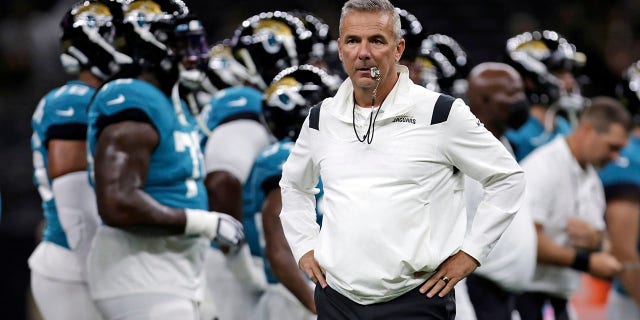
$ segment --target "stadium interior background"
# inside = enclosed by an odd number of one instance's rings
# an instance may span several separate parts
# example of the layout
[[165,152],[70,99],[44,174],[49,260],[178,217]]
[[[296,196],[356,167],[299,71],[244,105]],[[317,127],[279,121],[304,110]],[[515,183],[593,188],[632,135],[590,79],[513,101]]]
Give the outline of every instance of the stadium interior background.
[[[38,226],[42,218],[40,199],[33,185],[30,146],[31,127],[30,119],[38,100],[48,91],[70,79],[59,64],[59,20],[75,0],[1,0],[0,5],[0,190],[2,194],[2,216],[0,222],[0,253],[5,255],[0,264],[0,317],[4,319],[27,319],[27,289],[29,280],[28,257],[37,244]],[[552,29],[563,35],[588,57],[583,72],[586,86],[583,92],[587,96],[598,94],[613,95],[618,76],[624,68],[640,58],[640,0],[614,1],[554,1],[460,0],[456,1],[438,0],[413,1],[391,0],[395,5],[408,11],[418,17],[427,33],[443,33],[456,39],[467,51],[472,65],[489,60],[501,60],[506,40],[517,33],[534,30]],[[330,25],[332,37],[337,37],[337,28],[342,0],[289,0],[254,1],[242,0],[195,0],[186,2],[201,19],[207,31],[210,44],[231,36],[235,28],[247,17],[265,11],[302,9],[316,14]]]

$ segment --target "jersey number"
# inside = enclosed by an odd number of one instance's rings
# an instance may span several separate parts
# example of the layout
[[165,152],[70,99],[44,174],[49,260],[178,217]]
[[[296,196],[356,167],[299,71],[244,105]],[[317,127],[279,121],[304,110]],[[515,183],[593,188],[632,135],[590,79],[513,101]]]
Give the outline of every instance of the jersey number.
[[204,168],[202,167],[203,159],[202,153],[201,153],[198,141],[198,135],[196,131],[188,132],[174,131],[175,151],[178,152],[183,152],[188,151],[191,158],[192,166],[192,175],[185,180],[186,190],[187,188],[186,197],[191,198],[197,196],[198,192],[196,181],[204,176]]

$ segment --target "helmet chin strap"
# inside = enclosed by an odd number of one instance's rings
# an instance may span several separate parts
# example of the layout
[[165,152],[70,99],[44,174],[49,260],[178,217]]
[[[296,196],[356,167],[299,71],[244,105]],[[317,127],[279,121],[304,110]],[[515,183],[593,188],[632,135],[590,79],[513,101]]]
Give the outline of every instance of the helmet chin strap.
[[264,90],[268,87],[263,78],[258,74],[256,66],[247,49],[242,49],[238,50],[238,54],[242,60],[245,64],[247,69],[252,76],[252,79],[257,86],[262,90]]
[[109,77],[108,75],[103,73],[97,66],[92,66],[91,65],[90,70],[91,73],[99,78],[104,81],[108,79]]
[[187,99],[187,103],[189,107],[197,122],[198,126],[201,130],[203,134],[205,134],[208,138],[211,134],[211,132],[204,121],[200,114],[197,101],[193,92],[189,92],[191,93],[188,93],[186,99]]
[[213,95],[217,94],[220,90],[212,84],[209,78],[210,77],[205,77],[201,84],[202,89],[207,93],[211,95]]
[[[180,81],[177,81],[172,88],[171,93],[171,98],[175,113],[181,125],[188,126],[189,124],[183,111],[181,98],[179,92]],[[197,122],[198,126],[201,130],[206,136],[210,136],[211,132],[206,125],[203,120],[199,113],[198,105],[193,92],[191,92],[186,95],[187,104],[189,108]]]
[[206,76],[204,72],[198,69],[185,69],[182,63],[178,63],[179,77],[179,83],[185,87],[193,91],[198,89],[202,87],[202,84]]
[[74,57],[66,53],[62,53],[60,56],[60,60],[62,65],[64,69],[67,74],[78,74],[80,70],[80,62]]
[[567,113],[567,115],[572,126],[575,127],[578,123],[579,114],[580,114],[586,105],[587,99],[581,95],[579,91],[577,92],[567,93],[563,91],[560,96],[558,100],[552,104],[551,108],[557,111],[561,110]]
[[171,92],[171,98],[174,109],[174,111],[181,125],[185,126],[189,125],[188,121],[187,121],[183,111],[182,104],[179,91],[180,81],[176,81],[176,82],[173,86]]

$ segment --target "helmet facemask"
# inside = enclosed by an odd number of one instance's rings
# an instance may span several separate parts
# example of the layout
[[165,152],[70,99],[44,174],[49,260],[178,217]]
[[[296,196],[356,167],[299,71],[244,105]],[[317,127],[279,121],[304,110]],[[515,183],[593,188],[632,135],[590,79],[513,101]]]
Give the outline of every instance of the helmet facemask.
[[174,48],[170,51],[170,56],[176,55],[174,59],[178,61],[179,76],[179,80],[182,85],[189,90],[194,91],[202,87],[202,83],[206,78],[206,71],[208,66],[209,50],[207,45],[205,32],[201,22],[199,20],[190,19],[176,25],[175,34]]

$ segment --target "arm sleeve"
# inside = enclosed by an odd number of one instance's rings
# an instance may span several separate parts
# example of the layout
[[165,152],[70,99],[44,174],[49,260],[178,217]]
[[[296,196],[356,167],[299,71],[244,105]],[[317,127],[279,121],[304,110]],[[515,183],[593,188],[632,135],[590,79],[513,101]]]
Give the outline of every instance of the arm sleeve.
[[98,214],[95,195],[93,190],[89,183],[87,170],[68,173],[56,178],[52,182],[52,188],[61,225],[67,237],[68,242],[71,248],[78,253],[84,263],[87,258],[93,237],[101,221]]
[[282,201],[282,209],[280,215],[283,230],[297,263],[305,253],[315,249],[316,243],[320,228],[316,221],[315,196],[319,191],[316,187],[319,179],[319,169],[313,161],[310,143],[312,133],[308,123],[308,117],[304,123],[299,137],[283,167],[282,178],[280,182]]
[[613,200],[620,198],[630,197],[635,198],[640,198],[640,184],[629,182],[621,182],[619,183],[615,183],[609,184],[604,187],[606,198],[608,201]]
[[238,178],[243,185],[246,182],[255,160],[263,149],[269,144],[269,134],[262,124],[253,120],[242,119],[229,122],[219,126],[212,132],[207,141],[205,148],[205,155],[206,169],[207,173],[218,171],[225,171],[229,172]]
[[481,264],[502,234],[511,222],[515,213],[519,210],[523,200],[525,186],[524,173],[513,157],[506,149],[482,124],[470,111],[468,106],[457,99],[451,111],[441,147],[450,162],[465,174],[481,183],[485,192],[477,208],[474,219],[462,245],[462,250],[472,256]]
[[87,134],[87,125],[84,123],[68,123],[64,124],[51,125],[48,129],[46,135],[48,141],[53,140],[86,140]]

